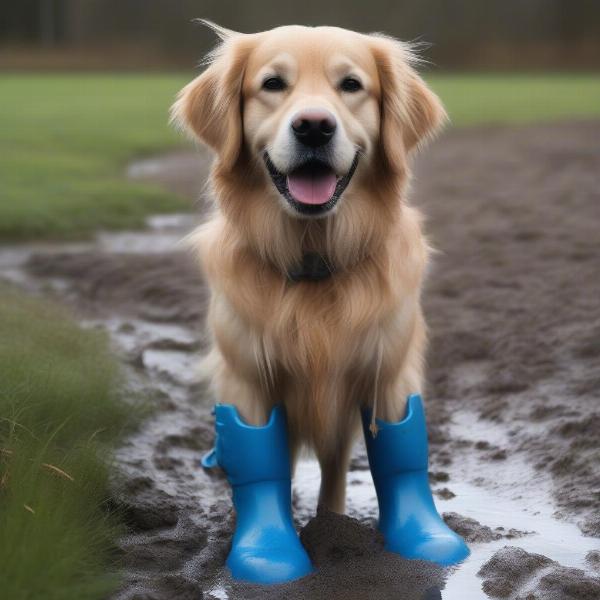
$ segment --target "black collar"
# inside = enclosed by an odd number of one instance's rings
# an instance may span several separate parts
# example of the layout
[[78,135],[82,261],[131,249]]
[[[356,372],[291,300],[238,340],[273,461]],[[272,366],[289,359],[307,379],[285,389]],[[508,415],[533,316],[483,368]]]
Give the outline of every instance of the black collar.
[[328,278],[335,273],[334,265],[319,253],[311,252],[303,254],[301,264],[291,268],[287,272],[288,279],[292,282],[312,281],[317,282]]

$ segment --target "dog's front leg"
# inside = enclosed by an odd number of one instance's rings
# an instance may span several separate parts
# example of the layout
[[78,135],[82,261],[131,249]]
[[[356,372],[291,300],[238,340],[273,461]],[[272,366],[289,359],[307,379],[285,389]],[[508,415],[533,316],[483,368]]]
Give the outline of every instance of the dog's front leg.
[[305,576],[312,571],[311,562],[298,537],[292,517],[291,494],[291,457],[286,414],[275,391],[274,379],[269,380],[264,377],[263,359],[254,333],[246,329],[243,323],[224,300],[211,305],[210,319],[215,342],[213,380],[217,401],[215,412],[216,441],[214,459],[223,469],[232,488],[236,523],[227,564],[234,578],[255,583],[279,583]]
[[258,335],[250,330],[224,296],[214,292],[211,301],[208,322],[214,338],[214,347],[204,368],[212,382],[215,394],[218,402],[235,406],[239,414],[248,425],[260,426],[266,423],[274,404],[282,400],[274,397],[274,374],[266,367],[268,360],[264,353],[256,350],[261,347]]
[[249,380],[237,373],[225,363],[220,368],[214,382],[219,403],[233,405],[245,423],[255,426],[262,426],[266,424],[272,408],[273,403],[262,387],[255,381]]
[[[421,559],[439,563],[445,566],[457,563],[465,559],[469,551],[463,540],[447,526],[436,510],[428,480],[428,447],[425,414],[420,394],[421,350],[424,339],[424,329],[418,320],[413,336],[401,367],[396,378],[388,382],[382,381],[381,396],[368,408],[363,410],[363,426],[369,462],[376,489],[380,510],[379,527],[385,538],[386,549],[410,559]],[[381,360],[381,371],[386,373],[385,360]]]
[[220,399],[215,408],[216,441],[214,454],[216,461],[223,469],[232,488],[236,520],[235,529],[227,564],[234,578],[255,583],[279,583],[305,576],[312,571],[311,562],[298,537],[293,523],[291,500],[291,462],[286,415],[282,405],[277,404],[267,413],[260,388],[242,377],[224,363],[218,375],[217,390]]
[[[395,327],[391,327],[382,338],[379,347],[375,350],[376,358],[379,363],[376,367],[376,380],[374,384],[374,394],[378,394],[376,410],[377,417],[390,422],[397,422],[405,416],[408,396],[412,394],[421,394],[423,390],[424,355],[426,344],[426,327],[421,311],[417,310],[411,319],[406,320],[399,317],[394,322]],[[382,352],[382,356],[377,356],[378,352]],[[406,335],[407,330],[410,334]]]

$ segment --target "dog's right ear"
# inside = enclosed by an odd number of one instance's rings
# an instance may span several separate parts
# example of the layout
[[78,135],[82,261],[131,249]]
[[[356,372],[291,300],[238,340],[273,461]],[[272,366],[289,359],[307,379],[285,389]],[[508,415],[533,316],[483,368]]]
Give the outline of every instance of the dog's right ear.
[[171,108],[171,121],[215,150],[218,160],[224,168],[229,170],[233,168],[239,156],[243,141],[242,110],[241,93],[243,77],[248,56],[255,43],[255,36],[233,32],[206,21],[202,21],[217,33],[221,39],[219,46],[209,54],[207,60],[208,66],[203,73],[183,88],[179,93],[175,102]]

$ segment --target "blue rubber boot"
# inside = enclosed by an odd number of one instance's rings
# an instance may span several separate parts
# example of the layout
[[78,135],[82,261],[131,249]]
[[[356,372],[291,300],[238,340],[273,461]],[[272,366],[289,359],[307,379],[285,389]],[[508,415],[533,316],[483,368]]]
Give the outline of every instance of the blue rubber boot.
[[394,424],[376,419],[378,430],[374,438],[370,430],[371,410],[363,410],[362,414],[367,453],[379,503],[379,528],[384,537],[386,549],[410,559],[421,559],[447,566],[455,564],[465,559],[469,554],[469,550],[462,538],[447,526],[436,510],[428,480],[428,447],[425,417],[422,401],[420,395],[410,395],[407,401],[407,411],[404,419]]
[[222,467],[233,490],[233,502],[236,512],[236,524],[231,550],[226,562],[234,579],[263,584],[272,584],[285,582],[303,577],[313,571],[311,562],[299,539],[292,520],[291,501],[291,472],[285,413],[280,406],[273,408],[268,423],[261,427],[250,426],[243,422],[234,406],[219,404],[215,407],[216,423],[216,439],[215,450],[203,458],[202,465],[209,468],[217,464]]

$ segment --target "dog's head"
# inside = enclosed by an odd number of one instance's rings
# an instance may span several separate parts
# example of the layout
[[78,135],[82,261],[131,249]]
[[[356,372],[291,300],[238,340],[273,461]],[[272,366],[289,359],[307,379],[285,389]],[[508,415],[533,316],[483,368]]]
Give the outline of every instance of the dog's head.
[[217,155],[216,170],[223,178],[244,178],[249,186],[258,179],[269,198],[294,218],[323,217],[333,212],[362,187],[376,185],[386,179],[405,179],[407,154],[436,130],[445,116],[442,106],[413,68],[411,51],[402,43],[382,35],[365,35],[337,28],[289,26],[255,34],[239,34],[212,25],[223,41],[209,57],[207,69],[182,90],[173,108],[173,118],[215,150]]

